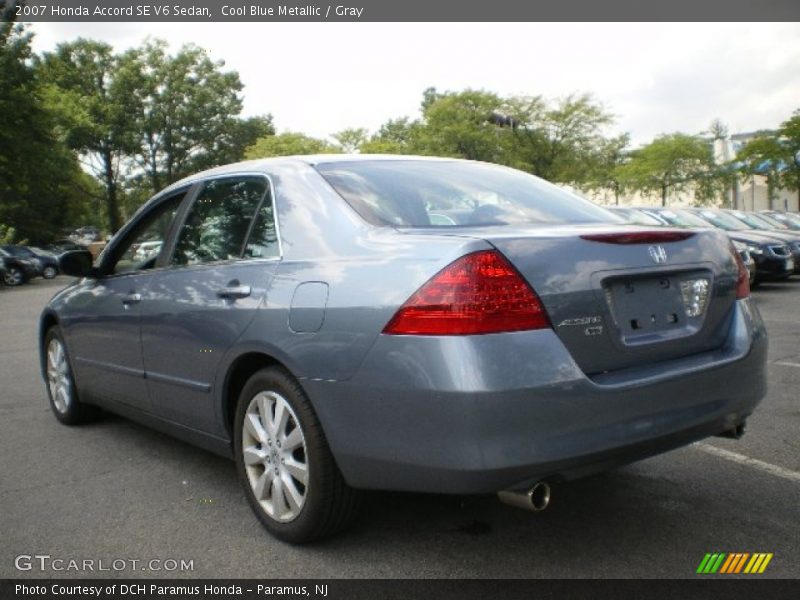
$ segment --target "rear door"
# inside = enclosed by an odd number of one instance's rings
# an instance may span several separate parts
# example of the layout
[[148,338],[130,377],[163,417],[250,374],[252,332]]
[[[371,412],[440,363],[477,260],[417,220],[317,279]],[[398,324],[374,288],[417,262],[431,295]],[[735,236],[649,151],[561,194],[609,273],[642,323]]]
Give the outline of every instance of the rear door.
[[249,325],[262,301],[280,255],[274,218],[273,199],[269,180],[262,176],[237,176],[211,180],[205,183],[189,208],[168,255],[167,264],[150,285],[142,302],[142,348],[149,393],[155,414],[205,432],[221,434],[215,417],[212,393],[216,371],[221,359]]

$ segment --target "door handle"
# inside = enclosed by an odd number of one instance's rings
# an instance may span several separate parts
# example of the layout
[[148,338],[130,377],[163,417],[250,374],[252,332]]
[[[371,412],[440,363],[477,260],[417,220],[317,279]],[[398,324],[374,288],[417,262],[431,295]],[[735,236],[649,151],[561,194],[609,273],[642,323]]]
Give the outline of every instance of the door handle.
[[141,302],[141,294],[132,292],[124,296],[122,300],[123,305],[127,306]]
[[233,300],[247,297],[251,295],[251,286],[247,285],[230,285],[217,291],[217,296],[220,298]]

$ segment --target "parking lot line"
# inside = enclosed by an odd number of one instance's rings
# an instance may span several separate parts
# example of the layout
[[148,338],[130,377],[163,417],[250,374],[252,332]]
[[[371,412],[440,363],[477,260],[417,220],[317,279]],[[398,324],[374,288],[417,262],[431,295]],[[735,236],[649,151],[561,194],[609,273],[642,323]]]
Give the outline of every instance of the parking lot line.
[[749,466],[767,473],[798,483],[800,483],[800,473],[766,462],[751,458],[745,455],[723,449],[706,443],[699,442],[692,445],[693,447],[709,454],[747,466]]
[[787,366],[800,368],[800,363],[791,362],[789,361],[784,361],[780,360],[775,362],[775,364],[783,366]]

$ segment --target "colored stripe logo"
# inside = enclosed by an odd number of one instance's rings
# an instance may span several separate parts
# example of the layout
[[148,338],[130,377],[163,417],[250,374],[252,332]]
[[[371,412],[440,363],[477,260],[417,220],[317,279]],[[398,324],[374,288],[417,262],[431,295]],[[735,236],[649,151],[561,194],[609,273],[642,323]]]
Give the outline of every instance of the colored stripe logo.
[[707,553],[697,568],[696,573],[701,574],[760,574],[764,572],[767,566],[773,557],[773,553]]

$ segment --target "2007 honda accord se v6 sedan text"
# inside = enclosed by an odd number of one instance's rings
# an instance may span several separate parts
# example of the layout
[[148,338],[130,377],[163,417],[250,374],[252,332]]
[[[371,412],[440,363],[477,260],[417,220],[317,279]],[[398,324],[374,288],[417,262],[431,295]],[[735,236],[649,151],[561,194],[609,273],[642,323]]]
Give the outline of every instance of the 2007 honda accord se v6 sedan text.
[[740,435],[746,418],[765,394],[766,331],[750,295],[747,272],[723,232],[624,225],[611,213],[535,177],[505,167],[452,159],[329,155],[261,160],[212,169],[174,184],[148,201],[111,241],[94,265],[86,251],[67,252],[61,260],[63,272],[80,278],[54,297],[41,315],[41,366],[55,416],[66,425],[81,422],[104,407],[234,459],[250,505],[267,529],[281,539],[300,543],[334,533],[352,521],[361,490],[372,489],[468,494],[496,492],[507,502],[541,510],[549,502],[550,485],[608,469],[718,434]]

